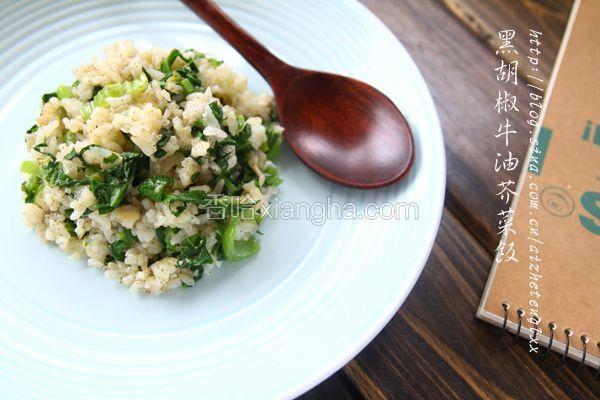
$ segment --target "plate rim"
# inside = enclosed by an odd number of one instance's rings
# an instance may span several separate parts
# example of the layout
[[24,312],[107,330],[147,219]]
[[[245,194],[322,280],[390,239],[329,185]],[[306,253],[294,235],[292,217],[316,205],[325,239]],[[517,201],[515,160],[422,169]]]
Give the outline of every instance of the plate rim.
[[427,95],[426,102],[430,104],[435,118],[433,122],[441,147],[442,160],[440,160],[442,180],[440,186],[441,195],[436,193],[438,197],[435,220],[437,225],[429,238],[427,254],[420,263],[420,267],[412,270],[411,281],[406,292],[399,296],[394,303],[390,304],[384,313],[382,313],[376,324],[373,324],[364,338],[356,345],[335,361],[331,361],[330,366],[323,368],[318,377],[309,383],[290,392],[283,399],[293,399],[309,391],[339,371],[352,360],[378,336],[400,309],[414,288],[421,275],[423,270],[429,259],[440,227],[443,213],[447,175],[445,142],[438,112],[430,90],[424,77],[413,58],[400,40],[383,21],[378,18],[369,8],[358,0],[345,0],[365,13],[378,25],[381,30],[392,36],[397,43],[408,56],[413,67],[418,75],[420,82],[424,87]]

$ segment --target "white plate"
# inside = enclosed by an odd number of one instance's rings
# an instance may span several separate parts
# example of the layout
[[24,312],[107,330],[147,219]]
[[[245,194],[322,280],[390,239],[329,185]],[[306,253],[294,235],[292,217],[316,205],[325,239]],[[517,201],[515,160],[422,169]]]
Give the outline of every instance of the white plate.
[[351,0],[238,0],[218,1],[229,14],[282,58],[298,66],[336,72],[367,81],[385,92],[404,112],[414,132],[417,152],[412,172],[398,186],[376,191],[349,190],[326,182],[305,167],[287,150],[283,153],[280,202],[322,202],[330,195],[333,202],[354,202],[361,209],[370,202],[415,202],[419,209],[419,220],[349,220],[331,219],[318,227],[304,218],[292,221],[270,220],[264,223],[261,255],[244,263],[228,264],[190,290],[179,290],[157,298],[135,295],[81,261],[71,261],[56,248],[44,245],[20,222],[19,164],[25,156],[23,137],[37,115],[40,95],[74,79],[69,72],[115,40],[132,39],[139,45],[157,44],[165,47],[194,48],[212,53],[248,75],[252,89],[267,90],[265,82],[244,60],[186,8],[175,1],[68,1],[0,2],[0,205],[3,211],[0,240],[0,399],[13,399],[254,399],[293,398],[317,384],[349,361],[383,328],[409,294],[430,252],[441,215],[445,182],[445,160],[442,134],[430,94],[413,61],[391,32],[364,7]]

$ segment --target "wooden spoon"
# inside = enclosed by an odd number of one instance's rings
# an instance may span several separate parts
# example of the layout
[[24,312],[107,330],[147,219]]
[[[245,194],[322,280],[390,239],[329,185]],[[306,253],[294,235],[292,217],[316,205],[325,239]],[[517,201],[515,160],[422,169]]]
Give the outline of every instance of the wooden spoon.
[[368,84],[357,80],[328,73],[295,68],[281,61],[229,17],[211,0],[182,0],[186,5],[205,21],[246,59],[268,82],[273,90],[280,120],[285,129],[286,140],[292,149],[305,164],[324,177],[339,184],[360,188],[379,188],[399,181],[409,170],[413,162],[414,150],[411,131],[402,114],[388,97]]

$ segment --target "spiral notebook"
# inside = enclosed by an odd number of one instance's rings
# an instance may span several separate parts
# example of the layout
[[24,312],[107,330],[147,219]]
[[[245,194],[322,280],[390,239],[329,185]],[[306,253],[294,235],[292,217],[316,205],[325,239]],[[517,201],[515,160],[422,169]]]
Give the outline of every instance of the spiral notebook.
[[516,197],[513,202],[512,231],[507,231],[503,237],[504,246],[498,252],[476,316],[517,334],[529,341],[530,352],[543,356],[549,347],[565,358],[570,357],[600,370],[600,71],[600,0],[584,0],[575,2],[549,86],[540,126],[535,133],[538,143],[531,147],[520,178]]

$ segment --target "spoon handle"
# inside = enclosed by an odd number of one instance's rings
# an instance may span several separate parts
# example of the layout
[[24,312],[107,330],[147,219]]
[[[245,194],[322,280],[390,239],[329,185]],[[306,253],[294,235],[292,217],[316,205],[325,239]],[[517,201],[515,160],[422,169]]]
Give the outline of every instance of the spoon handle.
[[289,78],[294,69],[275,56],[245,30],[234,21],[219,8],[213,0],[182,0],[194,13],[200,17],[244,57],[270,84],[275,89],[279,82],[284,82],[284,79]]

